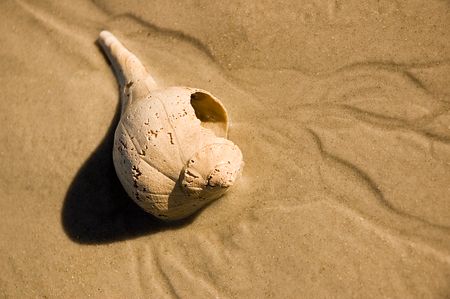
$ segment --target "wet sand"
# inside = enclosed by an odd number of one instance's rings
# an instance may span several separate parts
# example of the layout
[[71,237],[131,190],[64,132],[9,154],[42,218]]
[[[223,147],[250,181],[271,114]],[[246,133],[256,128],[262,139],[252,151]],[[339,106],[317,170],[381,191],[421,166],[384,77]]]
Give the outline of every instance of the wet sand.
[[[450,17],[450,7],[447,1],[288,1],[276,4],[269,1],[215,1],[162,1],[155,3],[140,1],[76,1],[5,1],[0,2],[0,82],[3,90],[0,102],[0,211],[0,296],[10,298],[39,297],[94,298],[298,298],[325,297],[448,298],[450,294]],[[246,164],[243,177],[232,191],[186,221],[168,225],[144,213],[125,194],[115,174],[111,156],[112,138],[119,116],[119,94],[115,76],[95,41],[102,29],[111,31],[144,62],[159,84],[195,86],[210,91],[223,101],[233,119],[229,137],[242,149]]]

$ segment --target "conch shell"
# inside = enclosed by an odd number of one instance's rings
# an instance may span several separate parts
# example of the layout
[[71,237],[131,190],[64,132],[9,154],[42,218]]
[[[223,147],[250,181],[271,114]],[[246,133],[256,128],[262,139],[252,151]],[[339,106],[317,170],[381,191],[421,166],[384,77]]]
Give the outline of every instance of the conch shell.
[[117,175],[127,193],[141,208],[159,218],[167,220],[177,220],[188,216],[207,204],[223,195],[235,182],[241,174],[244,163],[241,151],[234,143],[226,139],[228,128],[228,115],[222,103],[208,92],[200,89],[185,87],[174,87],[162,88],[158,86],[137,57],[124,47],[110,32],[102,31],[99,37],[100,44],[107,55],[116,71],[122,92],[122,110],[121,117],[115,132],[113,160]]

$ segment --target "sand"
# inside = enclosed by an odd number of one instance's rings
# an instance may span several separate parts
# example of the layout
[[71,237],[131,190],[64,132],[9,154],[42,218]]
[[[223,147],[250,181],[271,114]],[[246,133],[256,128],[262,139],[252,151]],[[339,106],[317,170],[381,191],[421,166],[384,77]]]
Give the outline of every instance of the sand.
[[[314,0],[278,2],[270,1],[45,1],[5,0],[0,2],[0,81],[2,88],[0,103],[0,270],[0,297],[13,298],[41,297],[56,298],[305,298],[320,297],[449,298],[450,292],[450,7],[448,1],[336,1]],[[242,149],[246,163],[242,179],[231,192],[185,222],[167,225],[144,213],[126,196],[115,174],[111,157],[112,136],[119,116],[119,98],[117,80],[95,41],[102,28],[112,32],[145,63],[160,85],[186,85],[209,90],[223,101],[233,119],[229,137]]]

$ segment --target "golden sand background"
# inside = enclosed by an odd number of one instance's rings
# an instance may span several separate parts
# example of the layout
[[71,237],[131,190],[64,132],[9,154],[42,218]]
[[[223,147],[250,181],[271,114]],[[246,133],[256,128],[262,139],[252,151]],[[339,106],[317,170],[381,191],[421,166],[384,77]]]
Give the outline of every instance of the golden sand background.
[[[4,0],[0,2],[0,170],[0,297],[133,298],[291,298],[336,297],[443,298],[450,296],[450,6],[449,1],[340,1],[336,0],[268,1],[46,1]],[[187,85],[209,90],[223,101],[232,116],[231,139],[242,148],[246,162],[245,175],[234,190],[185,223],[167,226],[144,213],[127,198],[115,175],[111,159],[112,134],[118,118],[118,88],[113,73],[95,42],[101,29],[110,30],[143,61],[161,85]]]

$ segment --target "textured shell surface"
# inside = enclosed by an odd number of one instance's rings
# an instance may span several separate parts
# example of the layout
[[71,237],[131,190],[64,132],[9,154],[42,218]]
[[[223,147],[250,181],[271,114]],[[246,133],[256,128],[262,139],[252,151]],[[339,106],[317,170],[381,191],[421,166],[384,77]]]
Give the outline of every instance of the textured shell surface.
[[[242,154],[238,147],[227,139],[228,121],[227,113],[222,103],[207,91],[188,87],[175,87],[161,88],[153,85],[154,80],[146,78],[148,74],[139,69],[138,76],[133,76],[133,68],[141,67],[136,57],[127,50],[109,33],[101,33],[100,41],[115,65],[121,71],[126,83],[122,84],[125,102],[120,121],[116,129],[113,152],[113,159],[116,171],[120,181],[130,197],[145,210],[159,218],[167,220],[174,220],[187,217],[208,203],[224,194],[240,176],[243,167]],[[132,69],[126,69],[131,65]]]

